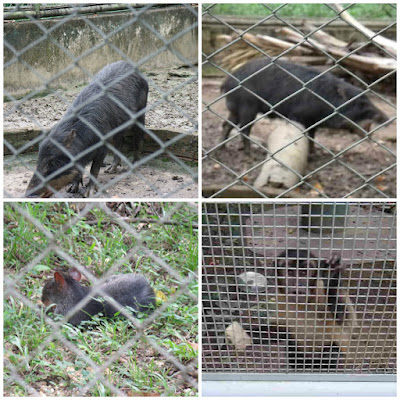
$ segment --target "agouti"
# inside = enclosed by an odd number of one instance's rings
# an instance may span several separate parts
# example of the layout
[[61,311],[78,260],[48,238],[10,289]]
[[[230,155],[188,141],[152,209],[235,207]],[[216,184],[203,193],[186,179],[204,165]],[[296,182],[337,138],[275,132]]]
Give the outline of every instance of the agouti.
[[[104,281],[100,286],[104,293],[119,303],[123,307],[129,306],[138,312],[151,312],[155,304],[155,295],[154,291],[145,277],[138,274],[125,274],[123,275],[114,275]],[[57,314],[65,315],[78,304],[81,300],[87,296],[91,297],[92,288],[84,286],[79,282],[81,279],[81,273],[75,268],[71,268],[68,273],[58,272],[54,272],[54,277],[46,281],[42,293],[42,302],[47,307],[52,304],[56,305],[53,312]],[[68,321],[75,326],[79,325],[82,321],[90,320],[94,315],[101,313],[108,318],[112,318],[120,309],[111,305],[107,298],[101,299],[99,294],[91,298],[89,302],[71,316]]]

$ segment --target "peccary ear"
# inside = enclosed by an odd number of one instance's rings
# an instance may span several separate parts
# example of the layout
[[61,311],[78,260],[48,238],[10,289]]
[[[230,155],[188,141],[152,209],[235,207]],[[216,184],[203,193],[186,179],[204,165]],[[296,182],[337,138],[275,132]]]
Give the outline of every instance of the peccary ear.
[[81,279],[81,273],[74,267],[70,270],[69,271],[69,275],[75,280],[79,282]]
[[54,275],[54,276],[56,283],[61,291],[64,291],[66,289],[67,285],[67,284],[63,276],[59,272],[55,272]]
[[66,148],[70,148],[72,144],[75,139],[76,135],[76,131],[77,130],[73,129],[66,135],[64,142],[64,144]]

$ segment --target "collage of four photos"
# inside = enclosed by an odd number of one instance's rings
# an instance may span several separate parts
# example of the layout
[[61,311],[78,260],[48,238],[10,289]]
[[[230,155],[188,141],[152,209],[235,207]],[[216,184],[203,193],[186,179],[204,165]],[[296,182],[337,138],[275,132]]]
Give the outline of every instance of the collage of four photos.
[[396,289],[397,213],[397,117],[396,86],[397,56],[397,7],[396,3],[299,3],[287,3],[33,3],[3,3],[3,358],[3,397],[270,397],[396,397],[397,345]]

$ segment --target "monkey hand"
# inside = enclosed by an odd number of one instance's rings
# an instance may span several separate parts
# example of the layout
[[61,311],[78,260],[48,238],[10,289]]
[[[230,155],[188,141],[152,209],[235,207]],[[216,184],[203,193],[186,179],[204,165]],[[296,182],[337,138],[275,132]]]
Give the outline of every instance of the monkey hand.
[[334,269],[335,270],[339,271],[344,269],[343,265],[341,263],[341,257],[337,254],[332,254],[326,261],[326,265]]

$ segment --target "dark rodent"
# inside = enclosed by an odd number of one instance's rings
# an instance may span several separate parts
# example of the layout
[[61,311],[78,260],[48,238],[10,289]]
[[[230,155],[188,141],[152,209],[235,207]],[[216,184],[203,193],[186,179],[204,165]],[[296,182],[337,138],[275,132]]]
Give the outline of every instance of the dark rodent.
[[[250,61],[225,80],[221,88],[222,93],[232,92],[226,95],[226,104],[230,114],[227,121],[223,122],[223,140],[227,139],[234,124],[240,128],[248,124],[246,128],[242,130],[245,150],[249,151],[249,142],[246,138],[250,133],[252,122],[259,113],[266,114],[271,108],[267,102],[273,106],[280,103],[268,117],[272,118],[279,117],[278,113],[289,119],[301,124],[306,128],[317,125],[309,130],[309,137],[314,138],[315,130],[320,127],[343,129],[359,132],[357,124],[369,132],[372,122],[381,124],[387,121],[388,117],[374,106],[363,91],[330,73],[326,73],[316,79],[321,72],[309,67],[281,61],[272,61],[266,58],[261,58]],[[339,114],[334,114],[334,107],[340,107]],[[311,81],[303,88],[303,83]],[[309,144],[312,151],[313,140]],[[341,115],[347,116],[351,122]],[[331,115],[327,120],[321,121]],[[319,96],[327,101],[321,100]]]
[[[88,197],[95,183],[92,177],[97,178],[100,168],[107,153],[108,149],[105,143],[95,148],[104,136],[115,130],[115,134],[105,141],[113,144],[117,150],[122,151],[126,132],[131,129],[134,131],[134,162],[138,161],[143,146],[144,132],[131,117],[138,112],[137,120],[141,125],[145,126],[145,115],[144,110],[147,104],[148,84],[141,74],[129,62],[119,61],[106,66],[95,76],[90,84],[82,90],[61,120],[52,129],[48,136],[40,143],[37,168],[27,188],[26,196],[33,197],[49,197],[66,186],[72,184],[68,191],[78,194],[79,186],[82,182],[82,172],[84,167],[91,162],[90,179],[84,196]],[[120,161],[120,157],[115,154],[113,164],[107,171],[113,173]],[[52,176],[47,183],[53,190],[43,185],[41,176],[46,178]],[[130,124],[122,129],[118,128],[126,123]],[[74,163],[68,166],[73,161]]]
[[[137,274],[125,274],[121,275],[114,275],[104,281],[100,286],[103,292],[119,303],[123,307],[129,307],[138,312],[145,312],[150,313],[155,305],[155,294],[148,281],[144,276]],[[47,307],[55,303],[54,312],[56,314],[66,315],[71,310],[83,299],[88,296],[91,296],[92,288],[83,285],[79,282],[81,278],[81,273],[75,268],[71,268],[68,273],[60,272],[55,272],[54,277],[47,280],[42,291],[42,302]],[[99,299],[99,294],[90,299],[88,303],[78,310],[67,321],[76,326],[85,321],[90,320],[92,316],[102,313],[107,318],[112,318],[120,310],[112,305],[107,299]]]

